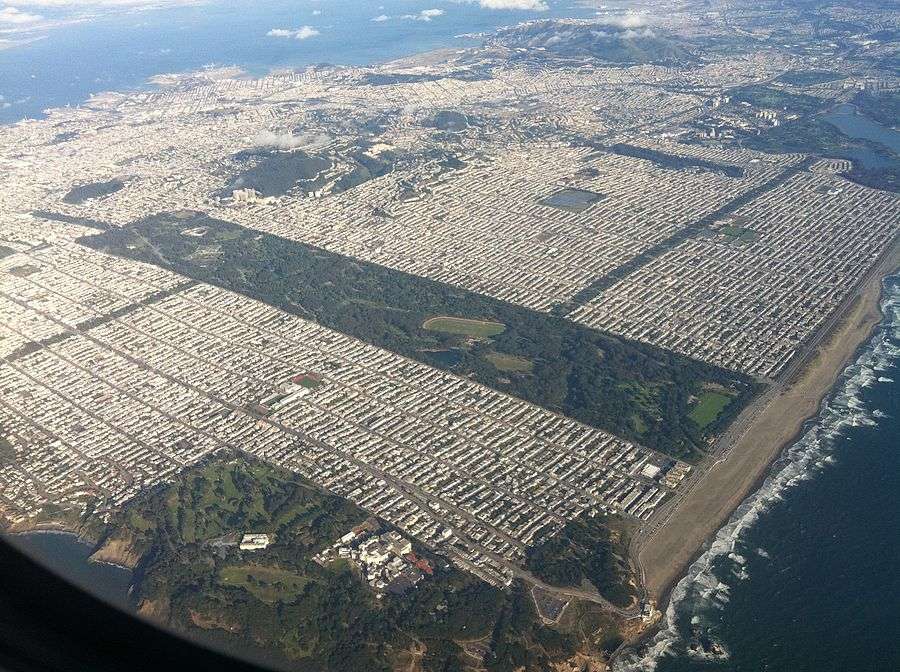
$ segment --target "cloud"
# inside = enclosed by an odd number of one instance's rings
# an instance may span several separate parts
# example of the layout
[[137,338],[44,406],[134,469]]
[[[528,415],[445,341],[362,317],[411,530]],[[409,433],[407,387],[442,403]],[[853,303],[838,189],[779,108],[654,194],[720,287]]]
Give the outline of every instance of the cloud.
[[282,150],[287,150],[297,148],[309,144],[309,138],[305,136],[295,136],[289,132],[279,133],[271,131],[260,131],[251,141],[255,147],[269,147]]
[[35,14],[31,14],[10,6],[0,9],[0,24],[4,24],[23,25],[37,22],[43,20],[42,16]]
[[291,38],[299,40],[304,40],[321,34],[318,30],[310,26],[303,26],[295,30],[287,29],[273,29],[268,32],[266,36],[284,38]]
[[417,14],[408,14],[402,15],[398,18],[406,20],[430,21],[434,18],[444,15],[444,10],[440,9],[427,9],[421,11]]
[[[46,36],[42,35],[24,39],[10,40],[8,39],[0,38],[0,51],[17,47],[29,44],[39,40],[45,39]],[[5,28],[2,32],[15,32],[16,29]],[[28,28],[21,28],[18,30],[28,30]]]
[[651,23],[651,19],[648,15],[630,12],[626,14],[608,16],[597,19],[597,23],[625,29],[635,29],[645,27]]
[[374,22],[385,22],[389,20],[391,18],[387,15],[383,14],[380,15],[372,18],[371,21]]
[[621,39],[650,38],[655,37],[655,34],[653,30],[649,28],[645,28],[638,30],[632,29],[628,29],[618,34]]
[[477,0],[478,4],[484,9],[503,10],[538,11],[546,11],[550,8],[544,0]]

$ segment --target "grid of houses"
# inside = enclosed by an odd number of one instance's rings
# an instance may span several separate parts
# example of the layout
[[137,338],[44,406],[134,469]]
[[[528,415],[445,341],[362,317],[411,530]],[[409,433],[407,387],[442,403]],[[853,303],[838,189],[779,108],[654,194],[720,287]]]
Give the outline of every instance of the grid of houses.
[[[185,209],[508,301],[762,378],[775,378],[832,317],[898,234],[900,197],[846,181],[847,163],[682,141],[729,88],[769,80],[804,60],[783,54],[723,55],[695,68],[509,61],[498,47],[424,65],[365,68],[320,67],[251,79],[229,68],[156,78],[156,90],[97,95],[83,106],[49,111],[47,118],[0,127],[0,440],[0,510],[8,523],[22,525],[50,505],[80,510],[91,501],[113,508],[225,445],[291,469],[359,505],[493,583],[504,585],[520,570],[527,550],[581,514],[615,511],[638,520],[649,519],[690,472],[690,467],[564,416],[364,343],[245,297],[77,244],[90,225],[123,226],[152,214]],[[241,183],[243,171],[288,152],[314,154],[327,166],[281,193],[265,195]],[[115,181],[119,187],[92,198],[70,198],[79,187]],[[825,86],[814,94],[840,101],[841,89]],[[457,113],[454,127],[441,127],[438,114]],[[359,166],[379,164],[388,168],[366,177]]]

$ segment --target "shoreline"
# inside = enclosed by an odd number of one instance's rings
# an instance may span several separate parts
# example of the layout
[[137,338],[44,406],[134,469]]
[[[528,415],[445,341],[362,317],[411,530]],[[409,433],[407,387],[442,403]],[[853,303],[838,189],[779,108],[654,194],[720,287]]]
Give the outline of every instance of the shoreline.
[[10,524],[0,516],[0,536],[14,537],[20,535],[38,533],[51,533],[73,535],[83,542],[90,545],[95,545],[100,541],[86,535],[82,526],[62,521],[47,520],[34,522],[28,521]]
[[[656,601],[659,611],[665,611],[673,588],[743,501],[757,490],[770,472],[772,464],[801,437],[808,422],[819,414],[823,402],[832,392],[842,373],[872,336],[884,317],[880,307],[884,279],[900,270],[900,238],[896,238],[853,293],[842,313],[830,327],[824,330],[822,340],[807,353],[799,368],[775,386],[774,394],[757,408],[752,404],[746,411],[752,415],[746,427],[727,449],[709,463],[683,498],[665,513],[666,520],[632,550],[633,556],[641,572],[642,581],[647,597]],[[636,640],[643,640],[659,628],[657,623]]]
[[[0,538],[5,538],[6,542],[18,551],[25,552],[15,541],[16,537],[31,535],[58,535],[72,537],[78,543],[90,548],[91,552],[84,562],[97,565],[107,565],[126,572],[133,575],[134,569],[125,565],[106,560],[98,560],[93,557],[97,549],[97,542],[84,536],[79,532],[60,527],[56,528],[37,527],[32,529],[25,529],[12,532],[6,531],[0,532]],[[40,557],[34,559],[41,561]]]
[[80,543],[90,546],[92,542],[84,538],[76,532],[68,529],[38,528],[33,529],[29,529],[12,532],[2,532],[2,536],[8,539],[14,539],[21,536],[41,534],[54,535],[61,535],[74,537]]
[[0,539],[4,539],[17,550],[21,550],[15,542],[15,538],[20,536],[41,534],[62,535],[73,537],[78,543],[82,544],[90,549],[90,553],[86,559],[88,563],[99,565],[108,565],[130,573],[134,573],[134,567],[130,566],[124,562],[117,562],[108,555],[97,556],[106,548],[102,541],[85,534],[83,529],[78,528],[59,523],[52,523],[42,522],[31,527],[26,526],[10,529],[0,529]]

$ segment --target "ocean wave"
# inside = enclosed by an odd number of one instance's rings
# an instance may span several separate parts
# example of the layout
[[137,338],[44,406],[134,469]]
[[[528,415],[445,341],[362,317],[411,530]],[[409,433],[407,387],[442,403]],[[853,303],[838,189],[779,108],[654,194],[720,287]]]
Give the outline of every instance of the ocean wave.
[[[770,555],[762,548],[744,548],[742,541],[744,534],[791,489],[801,484],[836,462],[832,452],[835,441],[850,427],[875,426],[884,413],[867,407],[862,392],[878,383],[891,381],[878,373],[889,371],[900,357],[900,275],[885,282],[881,308],[885,317],[880,327],[852,364],[845,369],[835,390],[823,405],[817,418],[809,423],[800,439],[785,450],[758,491],[743,502],[711,541],[708,548],[689,568],[686,575],[674,588],[660,629],[650,641],[639,649],[625,652],[613,665],[614,672],[653,672],[663,657],[680,654],[690,655],[691,630],[712,622],[710,615],[728,603],[731,587],[723,581],[732,578],[743,582],[748,576],[747,555],[754,553],[766,559]],[[727,562],[725,573],[715,571]]]
[[726,660],[730,658],[730,653],[720,643],[718,652],[709,652],[694,650],[689,650],[688,655],[695,659],[709,662]]

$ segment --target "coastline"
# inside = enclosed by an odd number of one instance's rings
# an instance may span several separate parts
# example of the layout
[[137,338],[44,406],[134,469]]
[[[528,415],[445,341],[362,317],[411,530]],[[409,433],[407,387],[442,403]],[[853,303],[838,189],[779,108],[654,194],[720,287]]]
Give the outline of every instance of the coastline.
[[88,535],[86,529],[80,524],[73,524],[69,522],[57,520],[27,521],[10,524],[0,516],[0,536],[13,537],[20,535],[38,533],[50,533],[71,535],[76,537],[84,543],[95,546],[99,543],[99,539],[92,535]]
[[[674,586],[743,501],[758,489],[769,473],[772,463],[801,436],[808,421],[818,415],[822,402],[832,391],[839,377],[883,319],[880,303],[884,278],[900,270],[900,240],[898,236],[849,297],[829,327],[823,329],[821,340],[806,353],[799,366],[786,380],[773,384],[776,392],[760,406],[760,399],[746,409],[750,419],[739,416],[725,433],[724,437],[743,421],[746,425],[728,447],[699,469],[688,493],[668,509],[660,512],[663,522],[651,520],[658,527],[633,547],[631,553],[639,569],[646,597],[654,601],[659,612],[664,612]],[[136,563],[117,540],[90,534],[84,526],[58,520],[43,520],[0,526],[0,535],[12,537],[32,533],[68,534],[93,547],[89,562],[110,565],[132,572]],[[652,635],[659,628],[658,620],[625,644],[630,646]]]
[[87,561],[93,564],[109,565],[130,572],[134,571],[136,564],[133,560],[132,555],[106,540],[87,533],[83,526],[73,526],[65,523],[43,521],[33,525],[18,525],[5,529],[0,529],[0,538],[5,538],[9,544],[18,549],[15,539],[19,536],[41,534],[65,535],[72,537],[79,543],[83,544],[91,549]]
[[[703,550],[707,543],[728,520],[736,508],[762,484],[775,460],[802,435],[805,424],[818,414],[823,401],[831,392],[840,376],[883,319],[880,303],[884,278],[900,269],[900,237],[892,244],[860,285],[850,296],[850,300],[842,314],[809,353],[799,369],[777,386],[775,393],[758,408],[748,407],[747,412],[752,414],[747,425],[728,448],[698,476],[690,491],[665,514],[665,520],[632,550],[648,597],[656,601],[658,610],[664,611],[672,589]],[[643,633],[641,639],[653,633],[655,626]]]
[[77,532],[68,529],[44,528],[36,528],[34,529],[29,529],[13,532],[3,532],[2,536],[10,540],[14,540],[18,537],[28,535],[42,534],[51,535],[62,535],[72,537],[80,543],[87,545],[92,545],[92,542],[84,538]]
[[[103,547],[98,548],[98,543],[76,531],[68,530],[70,529],[40,527],[40,528],[22,530],[14,532],[3,532],[0,536],[6,539],[7,543],[17,550],[25,552],[15,540],[17,536],[34,535],[62,535],[74,538],[76,542],[90,548],[91,552],[85,561],[94,565],[106,565],[133,574],[135,567],[123,561],[116,561],[120,558],[110,556],[101,558],[99,554]],[[33,560],[42,561],[41,557],[33,557]]]

